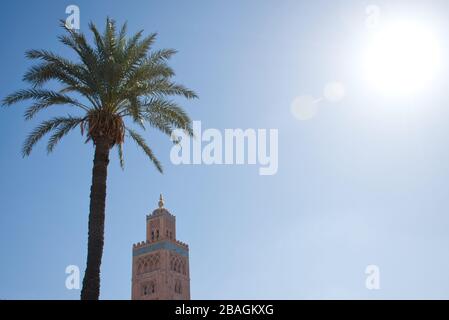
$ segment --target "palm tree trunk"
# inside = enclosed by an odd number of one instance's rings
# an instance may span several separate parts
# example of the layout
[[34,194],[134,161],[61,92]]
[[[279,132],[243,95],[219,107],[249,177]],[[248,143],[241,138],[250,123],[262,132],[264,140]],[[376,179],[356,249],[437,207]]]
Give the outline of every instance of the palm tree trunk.
[[81,300],[98,300],[100,292],[100,269],[103,251],[104,239],[105,206],[106,194],[107,168],[109,161],[109,157],[110,145],[106,139],[101,138],[95,141],[95,154],[93,164],[92,181],[90,197],[90,209],[88,227],[88,248],[87,263],[83,281],[83,286],[81,292]]

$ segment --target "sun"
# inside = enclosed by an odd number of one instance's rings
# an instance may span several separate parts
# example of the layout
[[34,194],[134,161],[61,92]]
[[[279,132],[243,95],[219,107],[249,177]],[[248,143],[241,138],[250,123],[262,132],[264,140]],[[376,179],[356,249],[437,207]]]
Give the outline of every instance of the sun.
[[422,91],[430,86],[441,66],[441,51],[438,39],[432,30],[420,24],[408,21],[400,21],[385,26],[373,34],[369,44],[364,55],[364,72],[366,79],[374,89],[384,94],[391,95],[409,95]]

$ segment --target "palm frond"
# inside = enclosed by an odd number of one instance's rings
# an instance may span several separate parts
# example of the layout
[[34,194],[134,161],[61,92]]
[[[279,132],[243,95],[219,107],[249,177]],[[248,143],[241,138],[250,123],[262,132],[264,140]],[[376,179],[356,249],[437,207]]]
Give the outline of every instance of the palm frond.
[[122,169],[123,171],[124,167],[124,163],[123,148],[123,144],[118,144],[117,147],[119,160],[120,166]]
[[75,99],[63,94],[53,91],[49,90],[33,89],[28,89],[24,90],[20,90],[13,93],[4,98],[2,102],[3,106],[9,106],[18,102],[31,99],[38,101],[27,109],[25,113],[25,119],[28,120],[32,118],[36,113],[50,106],[55,105],[62,105],[62,104],[75,106],[80,108],[84,110],[88,110],[88,107],[84,105]]
[[51,153],[60,140],[72,130],[82,123],[85,119],[86,118],[74,117],[70,117],[65,120],[65,121],[58,125],[56,129],[55,128],[55,132],[49,139],[49,141],[47,147],[47,153]]
[[142,106],[138,98],[134,97],[130,97],[129,99],[128,97],[129,104],[127,105],[127,109],[129,112],[129,114],[132,118],[134,123],[138,124],[141,128],[145,130],[145,127],[143,123],[143,118],[141,113],[142,109]]
[[175,54],[178,52],[174,49],[161,49],[153,52],[149,55],[148,59],[151,63],[155,64],[157,63],[164,62],[169,59]]
[[105,30],[103,36],[103,40],[105,47],[105,51],[108,58],[113,58],[117,43],[116,40],[116,24],[115,20],[111,19],[108,17],[106,21],[106,25]]
[[171,137],[171,135],[174,129],[183,129],[189,136],[193,136],[192,123],[191,119],[183,109],[174,102],[159,98],[153,98],[143,105],[142,114],[145,120],[150,123],[150,125],[162,131]]
[[136,143],[145,153],[153,163],[158,171],[163,174],[163,169],[161,164],[157,158],[155,156],[153,152],[150,148],[146,143],[143,137],[139,134],[131,129],[127,128],[126,129],[130,136]]
[[118,35],[117,39],[117,43],[119,47],[123,50],[125,48],[126,44],[127,25],[127,22],[125,22],[122,26]]
[[192,90],[189,89],[182,85],[171,82],[166,79],[157,79],[157,80],[146,83],[143,90],[142,95],[149,96],[171,96],[175,95],[179,96],[183,96],[188,99],[198,98],[197,94]]
[[29,156],[35,144],[44,136],[51,131],[57,128],[61,125],[64,125],[68,123],[73,123],[74,119],[79,120],[79,118],[75,118],[71,116],[65,117],[55,117],[49,120],[43,122],[34,129],[28,136],[25,141],[23,145],[22,152],[23,157]]

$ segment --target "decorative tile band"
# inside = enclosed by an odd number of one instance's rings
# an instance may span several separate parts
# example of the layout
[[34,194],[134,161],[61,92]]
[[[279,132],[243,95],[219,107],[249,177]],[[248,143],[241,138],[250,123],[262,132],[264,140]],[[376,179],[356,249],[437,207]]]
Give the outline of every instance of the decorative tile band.
[[183,256],[188,257],[188,250],[182,247],[181,247],[175,243],[168,241],[160,241],[162,242],[157,242],[149,245],[133,249],[133,256],[137,256],[148,253],[158,250],[163,249],[167,250],[172,251]]

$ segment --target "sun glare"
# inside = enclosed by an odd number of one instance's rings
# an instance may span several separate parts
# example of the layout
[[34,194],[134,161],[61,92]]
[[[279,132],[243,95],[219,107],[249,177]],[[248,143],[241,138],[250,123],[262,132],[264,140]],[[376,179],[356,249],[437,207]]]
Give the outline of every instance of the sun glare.
[[408,95],[416,93],[429,87],[440,68],[441,60],[441,53],[438,39],[432,31],[424,26],[410,22],[397,22],[386,26],[372,35],[372,38],[364,56],[364,69],[366,79],[374,89],[384,94],[391,95]]

